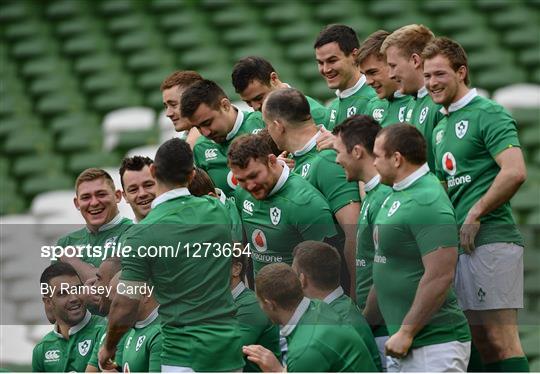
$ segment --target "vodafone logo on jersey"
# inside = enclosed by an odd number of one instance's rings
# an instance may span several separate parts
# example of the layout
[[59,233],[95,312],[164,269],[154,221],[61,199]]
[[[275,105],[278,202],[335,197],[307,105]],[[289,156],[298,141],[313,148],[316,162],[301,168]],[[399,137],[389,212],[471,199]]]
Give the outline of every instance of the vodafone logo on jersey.
[[443,170],[447,172],[449,175],[453,176],[456,174],[457,168],[456,160],[451,152],[447,152],[443,155],[442,160],[442,166]]
[[263,231],[259,229],[255,229],[252,234],[251,237],[252,242],[257,250],[257,251],[261,252],[265,252],[267,249],[267,240],[265,235]]
[[238,185],[238,182],[236,178],[233,174],[232,171],[229,171],[227,175],[227,182],[230,188],[231,187],[232,189],[236,189]]

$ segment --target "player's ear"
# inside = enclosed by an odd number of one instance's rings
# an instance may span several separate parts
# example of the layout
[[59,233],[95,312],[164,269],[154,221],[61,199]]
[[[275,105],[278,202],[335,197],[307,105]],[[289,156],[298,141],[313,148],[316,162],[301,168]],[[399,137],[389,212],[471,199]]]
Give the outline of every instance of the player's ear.
[[226,98],[222,98],[220,102],[220,106],[222,111],[227,112],[232,108],[232,105],[229,99],[225,97]]
[[411,59],[416,70],[417,69],[422,68],[423,64],[423,61],[420,55],[416,53],[414,53],[411,55]]
[[273,154],[269,154],[268,157],[268,164],[271,166],[275,165],[277,162],[277,157]]
[[122,198],[122,191],[120,190],[116,190],[114,191],[115,199],[115,200],[117,204],[120,203],[120,202]]
[[157,179],[155,173],[155,167],[154,163],[153,163],[149,165],[149,168],[152,178],[156,180],[157,182]]
[[359,53],[359,48],[354,48],[351,53],[351,54],[355,61],[357,61]]
[[73,199],[74,206],[75,206],[77,210],[80,210],[80,206],[78,202],[77,196],[76,195]]
[[356,144],[353,148],[351,154],[352,152],[353,157],[357,160],[361,159],[363,155],[363,151],[364,151],[360,145]]
[[270,86],[275,88],[277,86],[279,79],[279,77],[277,73],[275,72],[271,72],[270,77]]
[[458,68],[457,72],[456,72],[460,80],[464,82],[467,75],[468,70],[466,66],[463,65]]
[[304,273],[300,272],[298,276],[303,290],[304,289],[307,287],[307,283],[308,283],[307,279]]

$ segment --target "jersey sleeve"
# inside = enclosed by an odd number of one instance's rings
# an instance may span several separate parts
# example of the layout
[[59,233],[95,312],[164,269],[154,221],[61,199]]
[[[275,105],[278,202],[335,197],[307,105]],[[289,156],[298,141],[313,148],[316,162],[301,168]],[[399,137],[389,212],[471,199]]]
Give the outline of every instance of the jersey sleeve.
[[[299,207],[296,217],[296,225],[303,240],[309,240],[322,241],[327,238],[331,238],[337,235],[332,213],[327,203],[321,195],[315,195],[308,205]],[[313,191],[317,193],[319,191]]]
[[99,350],[104,340],[107,326],[105,325],[100,331],[98,335],[98,339],[96,339],[88,362],[88,365],[97,368],[99,368],[98,361],[98,356]]
[[437,206],[429,205],[420,205],[414,212],[413,222],[419,222],[409,226],[422,256],[426,255],[435,250],[442,247],[458,247],[458,232],[457,225],[454,213],[450,207],[446,209],[437,209]]
[[505,109],[498,108],[488,113],[483,113],[481,119],[481,135],[487,150],[494,159],[499,153],[508,148],[515,147],[520,147],[515,121]]
[[34,347],[32,355],[32,371],[35,372],[44,372],[43,359],[43,353],[42,344],[40,343]]
[[162,338],[161,333],[158,332],[152,339],[149,345],[149,361],[148,372],[161,372],[161,364],[162,342]]
[[136,225],[133,229],[128,231],[125,235],[125,243],[123,243],[124,248],[128,246],[131,248],[129,255],[121,257],[121,267],[122,271],[121,276],[121,280],[128,281],[148,281],[150,278],[150,273],[149,258],[145,257],[141,257],[137,250],[137,248],[149,242],[147,237],[149,233],[148,227],[141,228],[141,226],[150,226],[148,225]]
[[323,355],[317,347],[320,343],[312,341],[310,345],[304,350],[300,354],[294,355],[289,354],[287,361],[287,372],[325,372],[330,371],[330,363],[327,359],[327,354]]
[[339,165],[335,163],[335,153],[331,152],[325,152],[320,155],[319,164],[316,177],[317,181],[317,187],[325,197],[334,215],[342,208],[352,202],[360,202],[360,197],[358,185],[356,182],[348,182],[343,168]]

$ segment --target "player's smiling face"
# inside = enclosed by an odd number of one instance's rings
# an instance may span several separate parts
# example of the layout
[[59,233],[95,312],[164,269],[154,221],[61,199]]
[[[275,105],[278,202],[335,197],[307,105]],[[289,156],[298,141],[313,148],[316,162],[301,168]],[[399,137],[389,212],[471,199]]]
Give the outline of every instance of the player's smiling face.
[[248,85],[244,91],[239,94],[240,98],[256,111],[261,111],[262,104],[267,94],[272,91],[272,86],[265,84],[257,79],[253,79]]
[[231,165],[231,171],[236,178],[240,186],[251,194],[256,200],[262,200],[266,198],[275,185],[279,176],[275,176],[272,170],[272,163],[276,164],[276,157],[270,154],[267,162],[256,160],[251,158],[246,168],[241,168],[235,165]]
[[402,93],[408,95],[417,93],[417,91],[422,87],[417,87],[416,78],[416,69],[415,62],[412,57],[409,58],[405,57],[399,48],[395,46],[391,46],[387,48],[386,53],[387,62],[389,70],[389,77],[397,82]]
[[[82,321],[86,313],[86,306],[79,292],[69,292],[73,286],[74,287],[83,286],[80,280],[77,276],[63,275],[51,278],[49,283],[51,287],[56,287],[53,295],[48,298],[47,299],[51,306],[53,314],[56,318],[58,320],[65,322],[68,326],[73,326]],[[64,289],[61,288],[62,284]]]
[[126,201],[131,207],[135,214],[138,220],[140,220],[146,216],[151,209],[151,204],[156,196],[156,183],[150,172],[149,166],[145,165],[140,171],[130,170],[126,170],[123,176],[124,189],[123,194]]
[[191,118],[189,118],[190,122],[199,130],[202,135],[218,143],[222,143],[226,141],[226,136],[232,129],[234,125],[234,118],[232,118],[229,111],[234,110],[229,102],[227,105],[220,105],[220,108],[216,110],[203,103],[201,103]]
[[162,94],[163,104],[166,111],[166,115],[172,122],[174,127],[177,132],[188,130],[192,127],[189,121],[185,118],[181,116],[180,105],[181,96],[183,91],[179,86],[176,86],[163,90]]
[[333,148],[337,151],[336,162],[337,163],[342,166],[345,171],[346,175],[347,181],[354,181],[358,180],[357,175],[357,171],[355,166],[357,166],[357,160],[355,160],[352,154],[348,152],[344,143],[343,143],[341,135],[338,135],[334,141]]
[[453,70],[448,59],[442,55],[438,55],[433,58],[424,61],[424,82],[434,102],[442,105],[446,107],[455,102],[459,93],[460,85],[464,85],[464,81],[466,70],[464,66],[460,67],[457,72]]
[[315,49],[316,60],[318,65],[319,72],[325,79],[327,84],[330,89],[338,89],[342,91],[353,86],[356,82],[359,76],[359,71],[355,61],[357,52],[357,49],[347,56],[345,54],[340,48],[337,42],[330,42]]
[[366,83],[372,87],[376,91],[377,95],[380,99],[385,99],[391,97],[399,88],[397,82],[389,77],[389,69],[388,65],[385,61],[378,58],[374,55],[369,55],[360,65],[361,72],[366,76]]
[[117,205],[121,199],[121,191],[115,191],[109,182],[104,178],[99,178],[94,180],[82,182],[77,189],[77,195],[74,199],[75,206],[79,209],[89,229],[96,232],[101,226],[111,221],[118,213],[118,209]]

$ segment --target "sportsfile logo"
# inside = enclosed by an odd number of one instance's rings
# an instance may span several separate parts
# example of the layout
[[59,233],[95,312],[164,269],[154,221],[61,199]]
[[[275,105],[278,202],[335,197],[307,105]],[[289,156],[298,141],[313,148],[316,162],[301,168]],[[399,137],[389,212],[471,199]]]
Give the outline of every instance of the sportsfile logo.
[[216,159],[218,154],[217,153],[217,149],[213,148],[209,149],[206,149],[205,152],[205,158],[207,161]]
[[243,205],[243,211],[247,213],[248,214],[252,215],[253,213],[253,211],[254,203],[248,200],[244,200]]
[[46,364],[48,362],[55,362],[59,361],[60,357],[60,350],[50,350],[46,352],[45,352],[44,356]]

